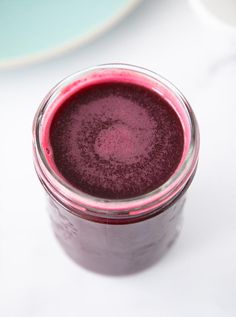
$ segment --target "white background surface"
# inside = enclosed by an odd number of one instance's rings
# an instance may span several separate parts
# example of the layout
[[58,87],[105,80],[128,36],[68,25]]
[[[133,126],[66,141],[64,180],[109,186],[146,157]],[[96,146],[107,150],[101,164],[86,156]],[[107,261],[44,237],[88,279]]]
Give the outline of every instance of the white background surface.
[[[63,57],[32,66],[0,72],[0,133],[1,137],[0,176],[0,317],[79,317],[91,316],[168,317],[236,317],[236,216],[235,189],[236,169],[235,165],[236,147],[236,41],[230,36],[205,24],[184,0],[146,0],[127,18],[119,25],[92,43]],[[33,116],[41,100],[53,85],[68,74],[85,67],[106,62],[123,62],[140,65],[156,71],[171,80],[188,98],[197,116],[201,131],[201,152],[198,172],[190,189],[186,206],[184,227],[179,239],[170,251],[156,266],[139,274],[127,277],[105,277],[88,272],[72,263],[63,253],[53,237],[45,207],[44,193],[33,169],[31,150],[31,128]]]

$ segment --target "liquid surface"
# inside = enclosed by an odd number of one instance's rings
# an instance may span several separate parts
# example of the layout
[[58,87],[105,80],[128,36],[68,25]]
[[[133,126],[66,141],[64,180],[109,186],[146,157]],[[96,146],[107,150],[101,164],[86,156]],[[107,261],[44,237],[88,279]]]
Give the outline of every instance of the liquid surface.
[[145,194],[159,187],[169,179],[176,169],[182,157],[184,142],[183,128],[177,115],[168,102],[155,92],[143,87],[134,84],[120,83],[116,82],[96,84],[82,89],[68,99],[57,111],[53,119],[50,129],[49,138],[55,164],[60,173],[71,185],[88,194],[102,198],[117,199],[129,198]]

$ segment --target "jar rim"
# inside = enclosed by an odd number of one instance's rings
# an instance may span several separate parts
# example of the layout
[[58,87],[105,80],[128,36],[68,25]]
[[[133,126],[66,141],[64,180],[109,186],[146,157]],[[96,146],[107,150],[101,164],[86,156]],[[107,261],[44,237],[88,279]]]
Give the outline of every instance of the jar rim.
[[[123,217],[135,217],[161,207],[168,201],[175,198],[188,181],[195,170],[198,161],[199,147],[199,128],[194,113],[187,100],[177,88],[165,78],[155,73],[144,68],[127,64],[113,63],[91,67],[73,74],[65,78],[54,87],[43,100],[39,107],[34,119],[33,128],[33,140],[34,162],[37,173],[47,191],[70,209],[76,210],[80,213],[89,213],[98,217],[118,218]],[[41,142],[42,132],[43,120],[48,110],[64,90],[72,84],[91,74],[101,74],[106,71],[129,72],[151,81],[153,83],[157,83],[166,89],[178,102],[181,106],[188,120],[190,135],[188,150],[183,160],[178,168],[164,184],[154,190],[142,195],[130,198],[120,199],[109,199],[97,197],[87,194],[74,187],[64,180],[53,170],[48,162],[46,155]]]

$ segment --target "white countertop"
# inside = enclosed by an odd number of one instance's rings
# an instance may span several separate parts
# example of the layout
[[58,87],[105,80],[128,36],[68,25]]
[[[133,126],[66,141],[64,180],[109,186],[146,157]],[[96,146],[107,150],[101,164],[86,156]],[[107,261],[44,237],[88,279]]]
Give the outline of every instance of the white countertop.
[[[1,168],[0,187],[0,317],[93,317],[118,317],[122,316],[137,317],[236,317],[236,189],[235,185],[236,173],[235,161],[236,153],[236,43],[232,37],[218,31],[204,23],[184,0],[146,0],[128,17],[117,26],[93,42],[64,56],[35,65],[0,72],[0,123],[1,149],[0,164]],[[85,67],[108,62],[124,62],[146,67],[159,73],[174,83],[185,95],[190,102],[200,123],[201,139],[201,151],[199,169],[188,195],[188,201],[185,208],[185,220],[183,230],[178,240],[167,255],[155,266],[139,274],[121,278],[107,277],[88,272],[77,266],[65,256],[55,240],[50,228],[49,220],[45,208],[44,193],[33,169],[31,149],[31,128],[33,116],[41,100],[53,85],[68,74]]]

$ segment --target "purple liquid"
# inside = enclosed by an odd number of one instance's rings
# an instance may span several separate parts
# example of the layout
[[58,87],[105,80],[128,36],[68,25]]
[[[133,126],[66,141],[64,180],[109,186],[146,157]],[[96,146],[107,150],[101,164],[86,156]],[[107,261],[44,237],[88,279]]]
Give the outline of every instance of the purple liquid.
[[[189,152],[191,137],[191,124],[196,124],[188,118],[185,107],[187,102],[160,79],[156,79],[128,69],[105,68],[96,70],[74,76],[51,92],[53,98],[45,99],[35,122],[35,132],[39,132],[41,144],[47,165],[43,162],[36,140],[34,140],[36,171],[48,194],[50,206],[49,210],[55,235],[65,251],[74,261],[88,269],[101,273],[116,275],[138,272],[154,264],[172,244],[179,232],[182,219],[181,215],[185,199],[185,193],[194,176],[196,165],[192,165],[191,171],[187,174],[188,169],[181,173],[186,176],[183,183],[173,178],[169,185],[154,193],[149,193],[158,188],[173,176],[175,172],[180,170]],[[83,195],[65,186],[65,182],[91,196]],[[113,199],[108,201],[102,198]],[[148,193],[143,197],[138,197]]]
[[177,114],[164,98],[155,92],[141,86],[128,83],[110,82],[88,86],[75,93],[60,106],[53,118],[49,134],[50,144],[55,164],[59,172],[71,185],[88,194],[102,198],[119,199],[129,198],[145,194],[159,187],[169,179],[179,165],[183,153],[184,141],[183,128]]

